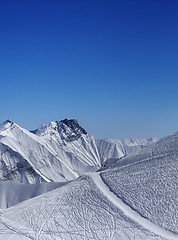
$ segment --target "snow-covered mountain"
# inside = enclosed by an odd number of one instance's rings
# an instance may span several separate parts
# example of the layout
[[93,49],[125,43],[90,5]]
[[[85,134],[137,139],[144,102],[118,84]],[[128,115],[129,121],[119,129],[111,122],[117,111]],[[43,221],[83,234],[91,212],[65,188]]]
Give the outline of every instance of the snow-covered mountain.
[[144,147],[154,143],[158,139],[143,140],[145,139],[117,140],[113,140],[109,139],[105,140],[96,139],[90,135],[80,126],[76,120],[65,120],[53,122],[42,125],[39,129],[30,132],[22,128],[12,121],[8,120],[0,125],[0,180],[2,181],[6,180],[15,181],[21,183],[59,182],[62,182],[74,179],[86,172],[98,170],[107,159],[112,158],[118,158],[135,153]]
[[137,154],[117,159],[113,164],[98,172],[90,172],[52,191],[26,201],[0,212],[0,240],[6,240],[11,239],[20,240],[26,240],[30,239],[39,240],[75,240],[134,240],[178,240],[177,208],[178,204],[177,200],[178,178],[177,174],[178,170],[178,132],[168,137],[158,141],[158,142],[143,149]]

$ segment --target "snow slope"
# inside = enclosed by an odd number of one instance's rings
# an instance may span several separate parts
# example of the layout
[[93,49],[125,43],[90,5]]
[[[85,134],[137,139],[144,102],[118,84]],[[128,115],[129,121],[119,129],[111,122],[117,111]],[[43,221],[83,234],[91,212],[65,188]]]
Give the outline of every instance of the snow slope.
[[[0,239],[7,240],[11,236],[13,240],[14,234],[26,238],[38,240],[44,239],[51,240],[51,239],[60,240],[78,239],[106,240],[110,239],[117,240],[135,239],[140,240],[160,240],[167,239],[149,231],[143,228],[140,224],[126,216],[123,211],[119,208],[103,194],[103,192],[98,189],[91,177],[85,176],[53,191],[35,198],[31,199],[4,211],[1,217],[2,224],[0,226]],[[13,231],[10,236],[9,231]]]
[[2,212],[0,219],[0,239],[4,240],[17,238],[24,240],[28,239],[43,240],[96,240],[100,239],[105,240],[167,240],[174,240],[178,239],[177,208],[177,188],[178,184],[177,173],[178,168],[177,164],[178,156],[178,132],[150,146],[145,148],[136,155],[120,159],[115,163],[104,170],[97,173],[88,173],[52,191],[23,202],[19,204],[7,209]]
[[128,205],[122,201],[119,197],[114,194],[104,182],[101,177],[99,173],[92,173],[88,174],[93,180],[98,188],[99,189],[100,189],[106,197],[120,209],[124,212],[125,215],[139,224],[144,228],[151,232],[155,233],[155,234],[165,238],[170,239],[176,240],[178,236],[174,233],[163,228],[158,225],[155,224],[149,220],[140,215],[139,213],[135,211]]
[[8,180],[23,183],[57,182],[62,182],[74,179],[86,172],[95,171],[101,167],[106,160],[113,157],[118,158],[122,157],[125,155],[138,151],[145,146],[156,141],[155,139],[151,140],[136,139],[134,140],[99,140],[90,135],[80,126],[76,120],[65,120],[53,122],[43,125],[37,130],[30,132],[26,130],[9,120],[0,125],[0,181]]

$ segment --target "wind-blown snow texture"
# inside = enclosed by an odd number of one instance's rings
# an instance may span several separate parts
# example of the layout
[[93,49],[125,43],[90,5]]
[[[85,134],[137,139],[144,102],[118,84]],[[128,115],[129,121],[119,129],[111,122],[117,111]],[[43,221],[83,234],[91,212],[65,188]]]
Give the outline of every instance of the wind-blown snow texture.
[[178,239],[177,209],[177,176],[178,168],[177,164],[178,156],[178,132],[150,146],[145,148],[135,155],[119,159],[111,165],[96,173],[88,173],[54,190],[23,202],[1,212],[0,223],[0,239],[5,240],[15,239],[16,240],[25,240],[29,239],[40,240],[107,240],[172,240]]
[[86,172],[98,170],[107,159],[112,158],[118,158],[140,150],[143,146],[148,145],[158,140],[155,139],[147,140],[142,139],[128,140],[102,140],[96,139],[88,134],[78,123],[76,120],[66,120],[53,122],[43,125],[38,129],[32,132],[27,131],[9,120],[0,125],[0,180],[6,180],[15,181],[21,183],[59,182],[62,182],[74,179]]

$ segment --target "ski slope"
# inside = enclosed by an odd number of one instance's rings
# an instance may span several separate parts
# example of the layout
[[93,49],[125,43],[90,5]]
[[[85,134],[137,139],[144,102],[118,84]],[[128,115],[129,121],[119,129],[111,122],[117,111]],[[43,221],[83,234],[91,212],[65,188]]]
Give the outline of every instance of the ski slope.
[[161,227],[173,232],[178,233],[178,221],[177,212],[178,200],[177,196],[178,190],[178,133],[171,135],[144,149],[136,155],[122,159],[118,161],[105,171],[101,172],[102,178],[111,190],[128,205],[145,217]]
[[[41,196],[31,199],[4,211],[1,217],[2,223],[0,235],[0,239],[13,239],[14,235],[13,234],[26,238],[38,240],[43,239],[54,239],[58,240],[79,239],[91,239],[93,240],[102,239],[106,240],[111,239],[129,239],[150,240],[154,239],[158,240],[166,238],[160,236],[143,228],[142,225],[125,215],[123,211],[111,201],[108,198],[100,189],[96,187],[95,182],[90,176],[84,176],[66,185]],[[14,231],[10,236],[9,231]],[[7,233],[8,238],[5,237]]]
[[178,235],[174,234],[174,233],[160,227],[149,220],[141,216],[138,212],[134,211],[131,207],[126,204],[111,191],[108,187],[103,181],[99,173],[89,173],[86,175],[89,175],[95,183],[96,185],[108,199],[120,209],[123,211],[126,216],[139,224],[144,228],[151,232],[155,233],[155,234],[167,239],[173,240],[177,240],[178,239]]

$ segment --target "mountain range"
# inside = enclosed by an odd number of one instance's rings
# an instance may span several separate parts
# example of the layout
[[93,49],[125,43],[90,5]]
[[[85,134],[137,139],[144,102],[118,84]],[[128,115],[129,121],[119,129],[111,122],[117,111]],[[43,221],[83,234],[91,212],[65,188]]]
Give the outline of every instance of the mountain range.
[[60,182],[62,182],[75,179],[84,173],[98,170],[103,165],[105,161],[111,158],[120,158],[124,156],[132,154],[138,151],[142,148],[155,142],[159,139],[153,138],[148,140],[142,139],[132,139],[114,140],[110,139],[104,140],[97,139],[90,135],[80,126],[76,120],[70,120],[66,119],[61,121],[52,122],[43,125],[34,131],[29,131],[8,120],[0,125],[0,180],[4,181],[8,180],[23,183]]

